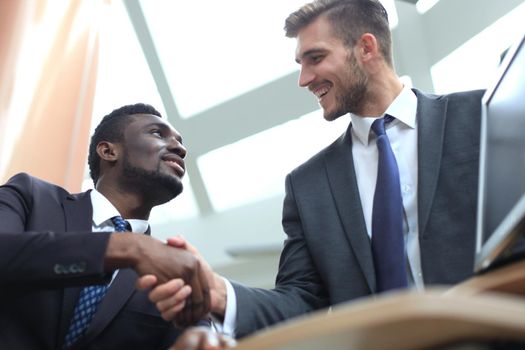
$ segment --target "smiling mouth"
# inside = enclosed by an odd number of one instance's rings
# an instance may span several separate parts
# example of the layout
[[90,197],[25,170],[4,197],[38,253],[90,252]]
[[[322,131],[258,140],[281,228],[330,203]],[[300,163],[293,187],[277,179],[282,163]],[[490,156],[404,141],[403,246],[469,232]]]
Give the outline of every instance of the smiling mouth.
[[185,173],[185,169],[184,162],[180,157],[174,156],[168,156],[162,158],[162,161],[167,164],[170,168],[174,170],[177,175],[181,178],[183,177]]
[[318,101],[322,100],[323,97],[330,91],[331,87],[331,86],[327,84],[324,84],[320,86],[313,89],[312,88],[312,92],[318,99]]

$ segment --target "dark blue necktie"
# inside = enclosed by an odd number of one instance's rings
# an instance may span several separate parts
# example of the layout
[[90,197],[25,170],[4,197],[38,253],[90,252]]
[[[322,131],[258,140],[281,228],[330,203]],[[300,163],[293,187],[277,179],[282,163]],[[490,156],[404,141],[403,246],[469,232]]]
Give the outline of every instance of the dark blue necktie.
[[[62,349],[69,349],[78,339],[82,335],[89,325],[95,313],[100,302],[104,296],[108,288],[108,285],[94,285],[83,288],[81,292],[75,308],[73,317],[70,326],[66,335]],[[126,232],[129,228],[129,223],[119,216],[111,218],[116,232]]]
[[372,129],[377,136],[378,160],[378,171],[373,203],[372,220],[372,251],[376,275],[377,291],[381,292],[407,286],[407,274],[404,250],[403,223],[403,210],[399,174],[396,160],[385,131],[385,122],[389,122],[395,118],[388,115],[384,118],[376,119],[372,125]]

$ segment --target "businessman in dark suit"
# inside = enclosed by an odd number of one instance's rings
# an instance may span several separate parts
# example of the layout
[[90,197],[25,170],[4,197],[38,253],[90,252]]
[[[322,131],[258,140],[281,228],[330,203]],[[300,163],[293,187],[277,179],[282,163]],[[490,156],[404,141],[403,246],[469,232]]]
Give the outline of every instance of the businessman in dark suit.
[[[150,274],[160,282],[179,277],[192,286],[193,319],[188,319],[188,324],[199,320],[209,307],[207,284],[197,259],[186,251],[171,247],[149,236],[148,218],[152,207],[167,202],[182,192],[181,180],[185,172],[184,159],[186,152],[180,135],[151,105],[138,104],[121,107],[103,118],[92,137],[89,156],[89,166],[96,190],[71,195],[64,189],[24,173],[16,175],[0,188],[0,349],[166,349],[176,339],[178,332],[172,324],[163,320],[145,293],[135,290],[136,276]],[[108,288],[87,326],[71,346],[64,345],[83,285],[108,284]],[[118,230],[111,219],[117,216],[127,219],[131,226],[121,230],[131,232],[107,233]]]
[[[378,0],[319,0],[306,5],[288,17],[285,28],[287,36],[297,38],[296,60],[301,68],[299,85],[309,89],[317,98],[328,121],[350,113],[351,122],[345,133],[333,143],[287,175],[282,224],[287,236],[281,256],[275,289],[269,290],[249,288],[214,275],[212,283],[212,309],[239,338],[271,324],[319,309],[392,289],[378,287],[378,264],[372,248],[375,191],[378,175],[378,153],[376,132],[372,131],[374,122],[382,118],[393,120],[386,127],[386,133],[397,162],[399,177],[397,188],[402,198],[399,233],[401,249],[398,257],[404,286],[420,289],[427,285],[457,283],[472,275],[473,263],[478,175],[481,91],[466,92],[440,96],[427,94],[404,86],[394,71],[391,50],[391,37],[386,11]],[[164,319],[172,319],[176,313],[177,287],[167,283],[154,289],[150,300],[157,302]]]

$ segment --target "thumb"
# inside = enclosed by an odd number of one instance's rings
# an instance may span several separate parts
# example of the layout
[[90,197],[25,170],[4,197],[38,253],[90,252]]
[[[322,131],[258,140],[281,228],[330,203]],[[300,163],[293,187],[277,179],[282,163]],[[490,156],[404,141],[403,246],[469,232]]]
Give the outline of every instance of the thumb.
[[152,275],[144,275],[137,279],[136,286],[137,290],[144,290],[152,287],[156,285],[158,280],[156,276]]
[[196,247],[191,244],[181,235],[178,236],[167,238],[167,244],[170,246],[187,250],[189,252],[198,257],[200,257],[200,254]]
[[182,236],[181,235],[177,236],[171,237],[167,239],[167,244],[170,246],[178,248],[185,249],[187,248],[187,242],[185,238]]

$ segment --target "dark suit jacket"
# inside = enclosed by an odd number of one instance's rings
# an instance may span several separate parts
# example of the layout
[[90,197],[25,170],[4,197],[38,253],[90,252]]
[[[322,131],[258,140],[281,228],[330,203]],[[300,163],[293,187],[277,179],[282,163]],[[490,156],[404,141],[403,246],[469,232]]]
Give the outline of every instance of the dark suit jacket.
[[[92,206],[88,192],[73,196],[61,188],[25,174],[17,174],[0,188],[0,349],[33,350],[60,349],[72,316],[82,285],[108,282],[111,275],[106,275],[103,270],[103,259],[109,235],[105,233],[92,233]],[[163,321],[153,304],[148,301],[146,293],[136,291],[134,285],[137,275],[131,269],[121,269],[113,282],[85,334],[72,349],[165,349],[174,342],[178,334],[171,324]]]
[[[234,283],[238,306],[236,335],[240,337],[273,323],[325,307],[372,294],[376,291],[375,275],[369,238],[367,234],[359,196],[352,157],[351,124],[345,134],[288,175],[286,179],[286,193],[283,210],[283,226],[287,236],[281,256],[275,290],[251,289]],[[424,284],[455,284],[470,276],[473,270],[478,178],[480,125],[482,91],[458,93],[442,96],[428,95],[415,90],[418,100],[417,118],[418,136],[418,198],[419,238]]]

